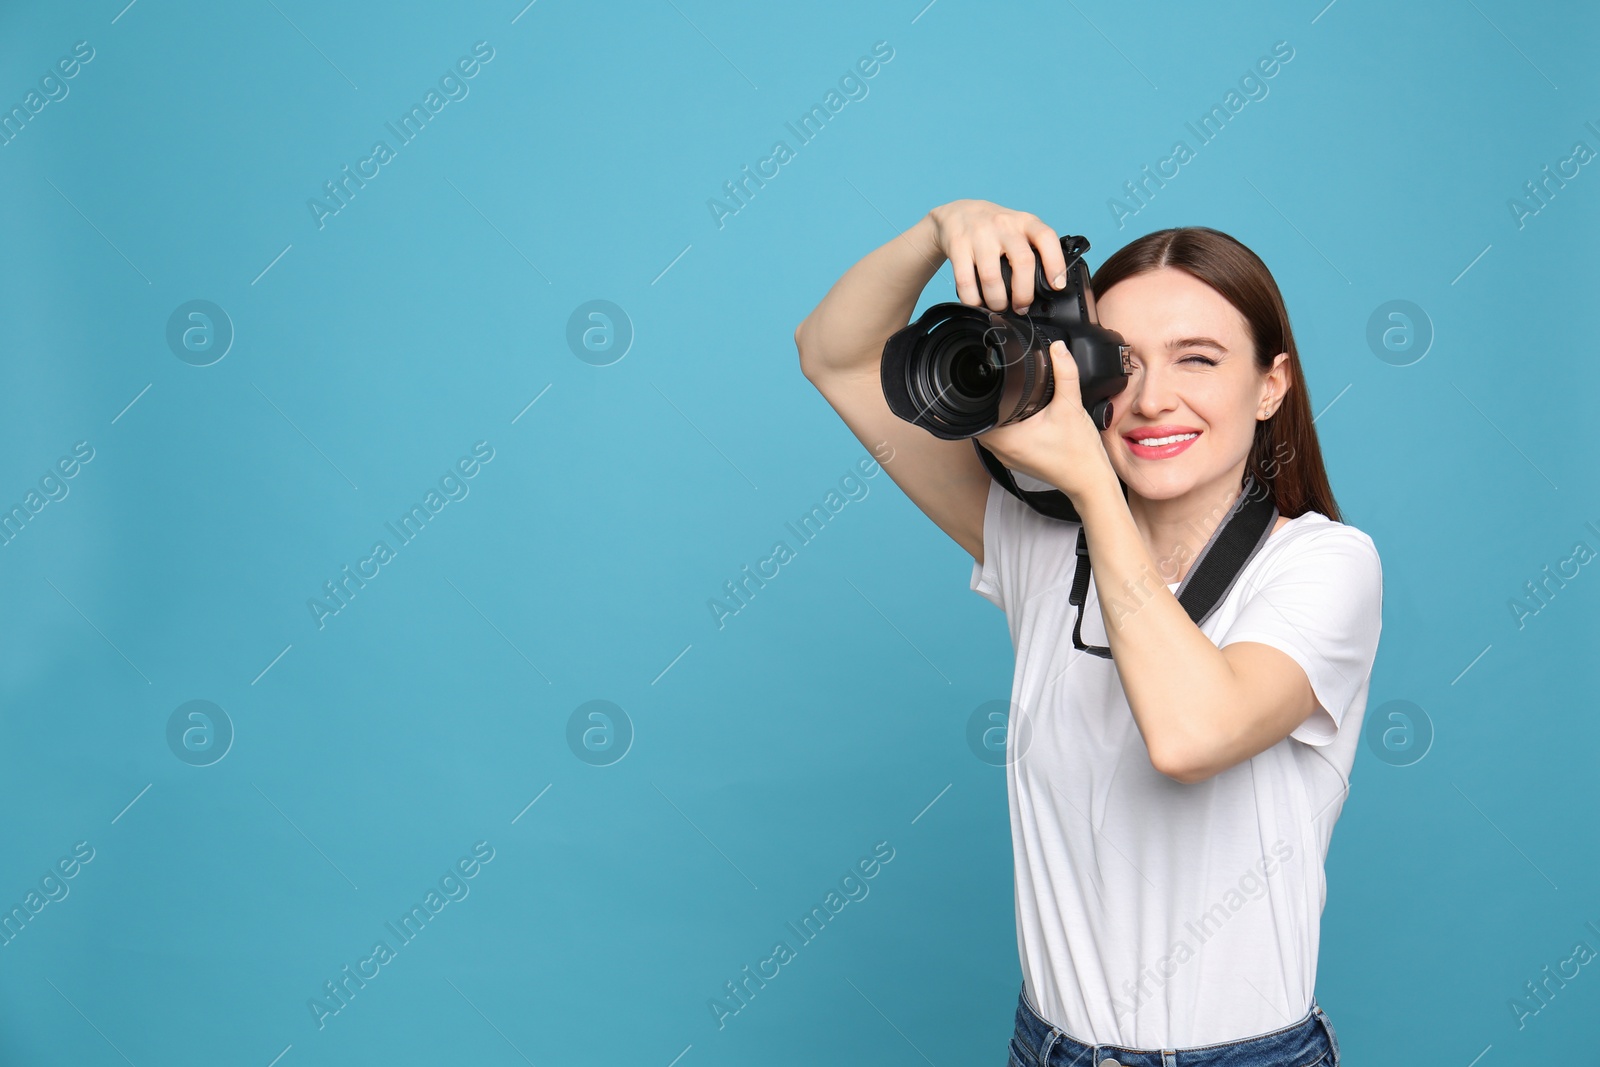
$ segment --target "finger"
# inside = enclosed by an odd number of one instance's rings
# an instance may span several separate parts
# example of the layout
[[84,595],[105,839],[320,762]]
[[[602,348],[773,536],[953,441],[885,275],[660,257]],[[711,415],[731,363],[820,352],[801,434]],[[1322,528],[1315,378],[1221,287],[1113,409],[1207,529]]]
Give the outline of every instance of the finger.
[[1004,283],[999,269],[1000,245],[993,237],[975,239],[973,243],[974,261],[978,276],[982,285],[984,302],[992,311],[1003,311],[1006,307],[1006,295]]
[[1011,268],[1012,304],[1020,313],[1032,305],[1034,297],[1035,258],[1033,249],[1024,233],[1006,234],[1003,239],[1005,254]]
[[1046,278],[1055,289],[1062,289],[1066,283],[1066,263],[1061,248],[1059,235],[1050,227],[1040,220],[1034,219],[1027,229],[1028,236],[1039,249],[1040,259]]
[[1078,367],[1065,342],[1060,339],[1051,343],[1049,350],[1053,373],[1059,388],[1072,387],[1076,390],[1079,378]]
[[962,303],[976,306],[982,303],[971,248],[964,242],[953,243],[948,256],[951,266],[958,298]]

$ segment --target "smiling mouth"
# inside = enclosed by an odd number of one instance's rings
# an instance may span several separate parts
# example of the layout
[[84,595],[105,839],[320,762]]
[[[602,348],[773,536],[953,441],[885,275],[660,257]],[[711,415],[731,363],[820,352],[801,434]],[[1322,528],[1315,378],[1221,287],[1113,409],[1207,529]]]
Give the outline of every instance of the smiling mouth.
[[1159,460],[1175,457],[1185,451],[1200,434],[1197,432],[1187,432],[1140,439],[1129,437],[1125,439],[1130,453],[1136,458]]

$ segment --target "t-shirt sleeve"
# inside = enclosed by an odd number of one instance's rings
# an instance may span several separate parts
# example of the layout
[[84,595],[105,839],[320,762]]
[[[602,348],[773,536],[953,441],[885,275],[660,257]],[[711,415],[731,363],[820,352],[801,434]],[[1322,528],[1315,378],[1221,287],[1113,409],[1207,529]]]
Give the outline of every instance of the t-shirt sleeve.
[[1382,587],[1381,563],[1374,544],[1365,533],[1341,523],[1286,550],[1248,596],[1234,621],[1217,645],[1221,648],[1239,641],[1254,641],[1279,649],[1302,666],[1319,706],[1290,736],[1311,745],[1322,746],[1332,742],[1349,708],[1366,686],[1372,670],[1381,627]]
[[1000,484],[991,478],[986,499],[982,538],[983,550],[983,563],[974,561],[969,587],[1004,611],[1005,607],[1002,572],[1005,561],[1005,516],[1003,505],[1008,494]]

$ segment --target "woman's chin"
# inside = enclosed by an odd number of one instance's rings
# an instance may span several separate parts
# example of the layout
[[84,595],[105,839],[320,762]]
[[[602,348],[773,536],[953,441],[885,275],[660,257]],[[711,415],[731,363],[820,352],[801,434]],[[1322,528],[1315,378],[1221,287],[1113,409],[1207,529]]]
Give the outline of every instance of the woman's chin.
[[1146,461],[1135,459],[1127,464],[1122,474],[1123,479],[1133,491],[1145,499],[1154,501],[1177,499],[1193,491],[1200,483],[1201,479],[1186,465],[1181,467],[1170,460],[1158,461]]

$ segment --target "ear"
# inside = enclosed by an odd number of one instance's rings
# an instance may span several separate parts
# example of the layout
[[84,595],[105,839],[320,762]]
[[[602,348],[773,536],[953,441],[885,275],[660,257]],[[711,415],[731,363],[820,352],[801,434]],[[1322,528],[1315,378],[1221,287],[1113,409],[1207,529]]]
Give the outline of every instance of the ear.
[[1288,353],[1280,352],[1274,359],[1273,365],[1263,376],[1264,393],[1258,411],[1258,420],[1264,420],[1271,417],[1277,411],[1293,382]]

